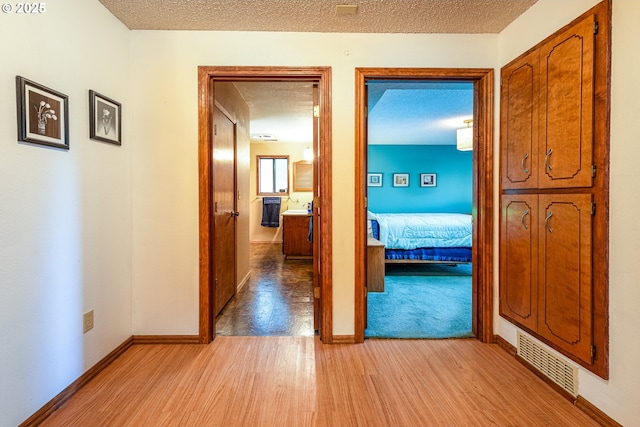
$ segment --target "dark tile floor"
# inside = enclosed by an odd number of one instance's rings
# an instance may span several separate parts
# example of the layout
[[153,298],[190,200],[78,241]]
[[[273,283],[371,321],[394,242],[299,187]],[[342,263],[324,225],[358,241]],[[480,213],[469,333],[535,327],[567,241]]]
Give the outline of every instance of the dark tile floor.
[[263,243],[253,243],[250,248],[250,262],[251,274],[249,280],[231,300],[216,319],[216,334],[228,336],[314,336],[313,317],[313,285],[312,260],[284,260],[281,244]]

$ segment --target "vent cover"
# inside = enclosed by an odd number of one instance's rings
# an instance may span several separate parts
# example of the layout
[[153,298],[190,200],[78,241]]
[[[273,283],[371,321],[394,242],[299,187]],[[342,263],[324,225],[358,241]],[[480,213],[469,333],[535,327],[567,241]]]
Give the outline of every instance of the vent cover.
[[525,335],[518,331],[517,340],[517,354],[521,357],[574,397],[578,395],[578,369],[552,354]]

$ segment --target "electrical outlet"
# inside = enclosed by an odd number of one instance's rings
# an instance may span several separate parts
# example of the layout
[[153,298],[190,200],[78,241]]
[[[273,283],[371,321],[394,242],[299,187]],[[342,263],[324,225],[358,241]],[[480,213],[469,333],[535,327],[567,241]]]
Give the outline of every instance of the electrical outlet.
[[94,325],[94,311],[92,310],[83,315],[83,333],[86,333],[92,329],[93,329]]

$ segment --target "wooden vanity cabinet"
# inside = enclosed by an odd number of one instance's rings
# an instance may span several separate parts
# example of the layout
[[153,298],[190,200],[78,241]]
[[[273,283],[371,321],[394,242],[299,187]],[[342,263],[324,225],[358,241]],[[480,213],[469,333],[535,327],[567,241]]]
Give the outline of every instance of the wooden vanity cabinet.
[[283,253],[286,258],[305,258],[313,256],[313,249],[312,242],[308,239],[310,223],[312,217],[309,215],[283,215]]

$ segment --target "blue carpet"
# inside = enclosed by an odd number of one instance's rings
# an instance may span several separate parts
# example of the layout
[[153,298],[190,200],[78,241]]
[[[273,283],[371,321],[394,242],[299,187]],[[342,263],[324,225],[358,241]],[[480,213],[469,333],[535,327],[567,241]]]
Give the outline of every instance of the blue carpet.
[[451,273],[459,275],[394,275],[385,277],[385,292],[368,292],[368,325],[364,336],[371,338],[454,338],[472,336],[471,319],[472,298],[471,285],[471,276],[461,272]]

